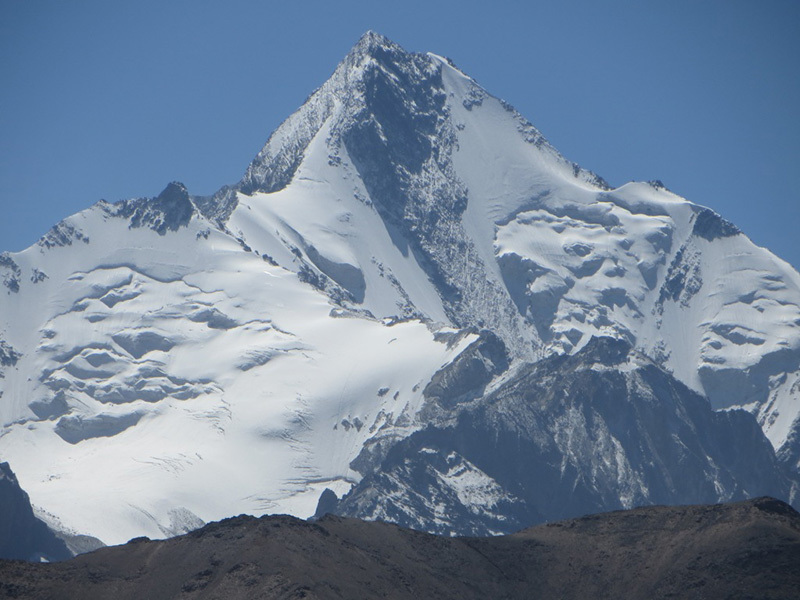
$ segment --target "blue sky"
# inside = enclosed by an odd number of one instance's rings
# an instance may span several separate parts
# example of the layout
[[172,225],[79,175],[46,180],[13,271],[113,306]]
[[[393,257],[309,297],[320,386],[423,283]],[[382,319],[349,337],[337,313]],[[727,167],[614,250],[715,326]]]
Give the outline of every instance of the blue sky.
[[112,200],[157,194],[170,180],[183,181],[192,193],[206,194],[239,179],[272,130],[324,81],[362,33],[372,28],[413,51],[431,51],[448,56],[492,93],[515,105],[564,155],[618,186],[630,180],[660,179],[673,191],[717,211],[783,258],[800,268],[800,193],[795,181],[800,173],[800,3],[795,0],[496,2],[258,2],[241,0],[166,2],[0,0],[0,250],[19,250],[31,244],[54,223],[102,198]]

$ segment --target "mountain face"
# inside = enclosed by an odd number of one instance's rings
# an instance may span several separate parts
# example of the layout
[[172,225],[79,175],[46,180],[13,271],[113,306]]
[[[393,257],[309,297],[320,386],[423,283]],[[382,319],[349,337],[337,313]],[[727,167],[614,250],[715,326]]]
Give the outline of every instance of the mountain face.
[[[771,492],[789,501],[800,458],[800,275],[715,213],[675,195],[658,183],[629,183],[617,189],[562,157],[532,125],[445,59],[432,54],[411,54],[378,34],[368,32],[307,102],[275,131],[239,182],[209,197],[195,197],[175,182],[156,197],[96,205],[61,222],[28,250],[0,254],[0,420],[0,456],[9,461],[34,503],[64,531],[86,533],[113,544],[140,535],[171,536],[234,513],[311,515],[325,488],[342,497],[357,484],[381,486],[380,476],[396,473],[398,494],[409,494],[415,474],[396,471],[428,431],[435,439],[411,460],[419,473],[443,474],[452,450],[460,464],[479,466],[493,448],[485,436],[516,432],[530,455],[515,468],[540,473],[565,494],[582,490],[573,503],[510,487],[511,472],[489,470],[505,506],[464,523],[468,531],[500,531],[554,514],[552,506],[596,510],[643,502],[713,501]],[[592,338],[620,339],[626,358],[611,364],[590,362]],[[487,484],[460,494],[441,487],[455,511],[483,504]],[[559,398],[527,376],[539,372],[556,382],[566,368]],[[608,465],[563,436],[572,431],[585,446],[600,443]],[[363,502],[362,485],[351,496],[355,512],[384,510]],[[471,450],[452,438],[467,432],[476,439]],[[432,507],[415,506],[408,516],[430,514]],[[657,430],[662,418],[671,425],[670,436]]]
[[751,415],[740,411],[713,412],[708,402],[620,339],[594,338],[574,355],[555,355],[516,370],[487,395],[466,405],[454,419],[451,390],[430,398],[429,425],[394,446],[378,468],[370,471],[338,505],[331,505],[330,512],[372,520],[382,520],[439,534],[484,536],[515,532],[530,524],[608,510],[652,504],[704,503],[739,500],[763,493],[789,498],[797,494],[797,480],[779,463],[772,448]]
[[538,526],[511,536],[484,538],[445,538],[408,530],[393,525],[327,516],[315,524],[287,516],[254,517],[238,516],[174,539],[159,541],[140,539],[50,565],[0,561],[0,596],[13,598],[116,599],[224,598],[228,600],[259,598],[440,598],[444,599],[523,598],[614,598],[645,599],[678,597],[696,599],[751,598],[795,598],[800,581],[800,515],[786,504],[767,497],[735,504],[681,507],[648,507]]

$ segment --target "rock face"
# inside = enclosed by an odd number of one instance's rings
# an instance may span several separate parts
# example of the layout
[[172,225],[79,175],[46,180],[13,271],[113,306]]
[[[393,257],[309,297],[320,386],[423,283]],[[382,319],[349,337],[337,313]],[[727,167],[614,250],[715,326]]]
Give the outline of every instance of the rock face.
[[0,559],[19,559],[33,561],[45,560],[50,561],[65,560],[73,555],[62,540],[49,529],[45,523],[35,517],[27,494],[21,489],[17,480],[8,463],[2,462],[0,466]]
[[[341,497],[362,480],[371,481],[396,444],[412,445],[412,433],[468,431],[478,460],[496,442],[490,437],[520,429],[491,406],[550,421],[518,433],[538,472],[563,495],[548,499],[487,476],[477,463],[462,464],[477,480],[458,493],[443,483],[449,506],[466,513],[502,488],[504,508],[468,526],[480,531],[506,531],[524,518],[547,519],[555,505],[578,511],[658,501],[708,501],[768,492],[792,500],[785,478],[772,463],[763,438],[739,412],[712,414],[712,409],[744,408],[754,415],[781,462],[796,472],[800,451],[800,276],[788,264],[750,242],[732,223],[654,183],[630,183],[616,188],[561,156],[528,121],[441,56],[408,52],[371,31],[360,40],[323,85],[274,132],[239,182],[209,197],[196,197],[175,181],[154,197],[98,204],[61,222],[23,253],[0,253],[0,454],[13,464],[34,505],[72,529],[115,544],[139,535],[169,536],[232,513],[311,515],[324,488]],[[569,390],[575,405],[535,387],[536,399],[513,387],[525,374],[555,369],[600,336],[621,340],[651,366],[604,366],[619,373],[582,374]],[[460,467],[470,450],[442,438],[439,475]],[[639,450],[620,424],[653,440]],[[652,430],[662,416],[677,429],[668,434]],[[602,463],[585,445],[602,445]],[[636,395],[640,385],[660,410]],[[678,472],[701,479],[679,482]],[[772,483],[753,478],[759,468]],[[424,528],[451,527],[433,520]]]
[[442,402],[439,420],[395,445],[381,464],[366,476],[334,509],[337,514],[390,522],[444,535],[487,535],[513,532],[531,524],[590,513],[649,504],[704,503],[735,500],[766,494],[787,498],[796,497],[798,480],[777,458],[752,415],[742,410],[714,412],[708,402],[645,357],[635,353],[627,342],[610,338],[594,338],[576,354],[556,356],[517,369],[489,393],[464,407],[456,418],[449,402]]
[[540,526],[503,538],[447,538],[429,535],[389,525],[328,516],[313,524],[285,516],[260,518],[238,517],[209,525],[193,533],[161,542],[139,539],[52,565],[0,562],[0,595],[7,597],[83,599],[102,598],[225,598],[229,600],[257,598],[510,598],[704,598],[793,598],[800,584],[800,515],[787,505],[768,497],[735,504],[708,506],[654,507],[597,515]]

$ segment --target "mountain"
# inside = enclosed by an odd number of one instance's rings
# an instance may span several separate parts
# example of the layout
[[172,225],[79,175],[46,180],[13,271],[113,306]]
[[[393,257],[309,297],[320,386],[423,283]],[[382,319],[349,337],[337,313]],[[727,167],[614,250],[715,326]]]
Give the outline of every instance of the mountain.
[[[366,33],[324,84],[274,132],[239,182],[208,197],[193,196],[176,181],[156,197],[98,204],[58,224],[30,249],[0,255],[0,419],[0,452],[51,526],[116,544],[139,535],[172,536],[235,513],[312,515],[325,488],[340,498],[379,469],[397,444],[413,444],[423,430],[479,415],[489,416],[505,381],[513,409],[513,379],[579,352],[594,338],[613,338],[651,362],[607,379],[620,388],[641,383],[646,397],[656,396],[683,443],[701,453],[691,471],[713,483],[697,483],[694,497],[706,502],[769,492],[791,501],[800,457],[800,275],[717,214],[671,193],[657,181],[614,187],[562,157],[529,122],[441,56],[407,52],[381,35]],[[643,460],[628,454],[596,475],[592,510],[613,508],[634,501],[682,501],[679,494],[645,492],[654,471]],[[542,411],[555,418],[560,410],[595,411],[608,431],[603,443],[636,450],[610,423],[599,397]],[[556,437],[530,447],[555,453],[546,464],[573,461]],[[644,410],[644,397],[627,391],[620,401],[625,410]],[[763,491],[757,493],[752,474],[764,467]],[[605,482],[625,465],[642,470]],[[494,431],[501,421],[475,425],[481,435]],[[647,450],[677,449],[677,442],[667,440]],[[437,388],[456,398],[444,408]],[[545,514],[524,498],[527,515]],[[557,436],[558,428],[544,427],[539,434]],[[674,475],[680,460],[659,471]],[[465,506],[481,500],[478,496],[458,500]],[[588,385],[606,385],[581,375]]]
[[800,582],[800,515],[790,507],[769,497],[735,504],[685,507],[654,507],[597,515],[539,526],[511,536],[484,538],[442,538],[382,523],[327,517],[314,524],[286,516],[256,518],[242,516],[209,525],[193,533],[165,541],[134,540],[123,546],[107,548],[50,566],[0,561],[0,596],[19,598],[224,598],[232,600],[240,598],[554,598],[787,598],[795,596]]

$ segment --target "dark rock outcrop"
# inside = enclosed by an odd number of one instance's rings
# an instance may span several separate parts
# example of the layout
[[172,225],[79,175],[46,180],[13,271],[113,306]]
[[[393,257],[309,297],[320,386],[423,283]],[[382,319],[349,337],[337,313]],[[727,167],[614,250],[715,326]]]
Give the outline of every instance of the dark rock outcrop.
[[167,231],[175,231],[188,224],[194,213],[194,206],[184,185],[179,182],[172,182],[155,198],[149,198],[126,200],[115,205],[114,215],[130,219],[131,228],[148,227],[161,235],[165,235]]
[[45,523],[35,517],[27,494],[21,489],[17,480],[8,463],[2,462],[0,466],[0,558],[29,560],[33,561],[44,560],[52,561],[63,560],[72,556],[65,543],[50,530]]

